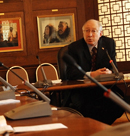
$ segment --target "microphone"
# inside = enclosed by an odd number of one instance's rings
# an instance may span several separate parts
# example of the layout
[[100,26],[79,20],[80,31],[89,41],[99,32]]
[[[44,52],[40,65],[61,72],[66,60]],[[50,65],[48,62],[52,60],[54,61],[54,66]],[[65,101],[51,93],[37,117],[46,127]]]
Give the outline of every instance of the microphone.
[[109,89],[108,89],[104,86],[98,82],[96,82],[98,81],[87,74],[86,73],[76,62],[69,54],[65,54],[62,58],[67,64],[74,66],[85,75],[93,82],[103,89],[105,91],[104,94],[105,97],[109,98],[120,106],[128,112],[130,113],[130,106],[124,101]]
[[40,66],[41,64],[41,70],[43,77],[43,81],[37,81],[34,85],[35,87],[40,88],[44,87],[45,86],[52,86],[52,81],[51,80],[47,80],[46,75],[42,66],[41,63],[39,56],[37,54],[36,58],[38,59],[39,63]]
[[120,80],[124,78],[124,77],[123,73],[118,71],[118,70],[113,62],[113,61],[110,57],[107,50],[102,47],[102,50],[105,50],[108,57],[110,61],[109,62],[111,65],[113,69],[113,72],[115,72],[111,74],[107,74],[99,75],[95,77],[96,80],[101,82],[108,81]]
[[[43,101],[30,103],[19,107],[12,110],[6,113],[5,112],[5,116],[11,119],[19,119],[30,118],[34,117],[47,116],[52,115],[51,106],[50,108],[49,102],[50,104],[50,99],[41,92],[31,84],[27,81],[25,80],[17,74],[11,69],[9,70],[13,73],[19,78],[23,81],[24,81],[24,84],[34,91],[37,94],[41,97]],[[4,65],[4,64],[0,62],[0,66],[2,66],[8,69],[10,68]]]
[[111,65],[116,76],[120,75],[119,74],[119,72],[116,67],[114,63],[113,62],[113,61],[109,55],[107,50],[106,49],[106,53],[110,61],[109,62]]
[[111,65],[115,74],[115,78],[118,79],[123,79],[124,78],[123,73],[119,73],[119,72],[114,63],[109,54],[107,50],[106,49],[106,53],[110,61],[109,62]]

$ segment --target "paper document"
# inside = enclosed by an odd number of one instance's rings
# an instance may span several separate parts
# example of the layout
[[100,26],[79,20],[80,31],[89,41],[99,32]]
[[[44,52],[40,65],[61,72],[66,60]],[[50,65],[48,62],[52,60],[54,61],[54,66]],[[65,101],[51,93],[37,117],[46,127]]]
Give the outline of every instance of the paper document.
[[61,81],[63,80],[60,79],[58,80],[52,80],[52,83],[54,84],[63,83]]
[[34,126],[30,126],[16,127],[12,128],[14,129],[14,133],[22,132],[26,132],[37,131],[52,130],[55,129],[68,128],[66,126],[60,123],[53,123],[53,124],[39,125]]
[[15,103],[20,103],[20,100],[11,99],[8,99],[4,100],[0,100],[0,105],[8,104]]
[[128,74],[124,74],[123,73],[124,77],[130,77],[130,73],[126,73]]
[[[12,89],[8,86],[2,86],[3,90],[6,91],[10,90]],[[13,86],[13,87],[16,91],[17,87],[17,86]]]
[[11,132],[16,133],[25,132],[40,131],[49,130],[60,129],[64,128],[63,129],[69,128],[67,127],[61,123],[56,123],[41,125],[29,126],[25,126],[13,127],[13,128],[9,125],[7,125],[5,117],[2,115],[0,117],[0,134],[4,134],[5,132],[9,132],[10,133]]
[[9,125],[7,125],[5,117],[2,115],[0,117],[0,134],[4,134],[6,132],[13,132],[13,128]]
[[0,117],[0,126],[4,126],[7,125],[6,122],[5,118],[2,114]]

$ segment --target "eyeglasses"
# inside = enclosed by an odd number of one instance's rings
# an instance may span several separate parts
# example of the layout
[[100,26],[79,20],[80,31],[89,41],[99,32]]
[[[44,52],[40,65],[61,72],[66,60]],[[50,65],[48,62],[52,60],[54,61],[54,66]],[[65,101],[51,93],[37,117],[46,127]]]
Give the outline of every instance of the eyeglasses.
[[91,32],[93,34],[95,34],[99,31],[97,30],[93,30],[85,29],[87,30],[82,30],[86,33],[90,33]]

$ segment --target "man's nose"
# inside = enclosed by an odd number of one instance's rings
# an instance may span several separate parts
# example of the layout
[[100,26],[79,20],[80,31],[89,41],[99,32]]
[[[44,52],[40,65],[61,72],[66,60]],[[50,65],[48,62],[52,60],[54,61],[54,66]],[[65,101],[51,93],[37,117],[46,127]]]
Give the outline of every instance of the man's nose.
[[89,31],[88,34],[90,36],[92,36],[92,31]]

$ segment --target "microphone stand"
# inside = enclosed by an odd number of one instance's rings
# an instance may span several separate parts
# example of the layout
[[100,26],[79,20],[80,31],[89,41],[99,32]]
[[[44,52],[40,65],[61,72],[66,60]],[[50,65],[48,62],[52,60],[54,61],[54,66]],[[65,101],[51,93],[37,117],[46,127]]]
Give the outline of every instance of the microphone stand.
[[124,77],[123,73],[118,71],[118,70],[113,62],[113,61],[110,57],[107,50],[103,48],[101,49],[105,50],[108,57],[110,61],[109,62],[111,65],[113,69],[113,72],[115,73],[109,74],[104,74],[96,76],[95,79],[98,81],[102,81],[100,82],[104,81],[102,82],[106,81],[109,81],[120,80],[124,78]]
[[96,84],[105,91],[104,94],[105,97],[109,98],[120,106],[128,112],[130,113],[130,106],[123,100],[114,93],[109,89],[108,89],[104,86],[98,82],[96,82],[98,81],[87,74],[86,73],[75,61],[70,55],[66,54],[63,56],[63,60],[67,63],[74,66],[85,75],[93,82]]
[[96,81],[98,80],[96,80],[88,75],[87,75],[85,71],[80,68],[82,67],[78,68],[81,72],[85,74],[90,80],[96,84],[105,91],[104,94],[104,96],[111,99],[112,100],[124,109],[128,112],[130,113],[130,106],[124,101],[113,92],[112,93],[111,89],[108,89],[104,86],[98,82]]
[[39,61],[39,65],[41,66],[41,70],[43,77],[43,81],[38,81],[33,85],[36,87],[42,87],[47,86],[49,86],[47,87],[52,86],[52,81],[51,80],[47,80],[44,70],[41,64],[39,56],[37,55],[36,57]]
[[119,73],[119,72],[114,63],[113,62],[113,61],[110,56],[107,50],[106,49],[106,53],[110,61],[109,62],[111,65],[115,74],[115,79],[123,79],[124,78],[123,73]]

